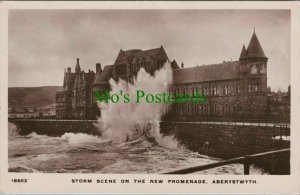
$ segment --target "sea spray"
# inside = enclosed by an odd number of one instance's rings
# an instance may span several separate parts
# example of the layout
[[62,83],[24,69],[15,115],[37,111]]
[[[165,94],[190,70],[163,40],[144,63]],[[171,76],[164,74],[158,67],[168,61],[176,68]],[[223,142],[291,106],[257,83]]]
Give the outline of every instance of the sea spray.
[[[116,141],[123,141],[135,139],[142,136],[149,138],[154,138],[157,143],[166,147],[169,145],[173,148],[177,147],[173,138],[164,138],[159,132],[159,122],[162,116],[167,110],[169,106],[168,104],[155,103],[149,104],[144,101],[147,101],[143,98],[139,104],[134,101],[131,101],[127,103],[109,104],[103,103],[99,103],[99,107],[101,110],[101,118],[98,119],[98,125],[104,139],[112,139]],[[122,91],[132,97],[136,96],[136,90],[142,90],[148,93],[163,93],[168,91],[168,88],[172,81],[172,69],[169,61],[167,61],[163,67],[155,72],[153,77],[147,73],[144,68],[140,69],[135,80],[131,84],[121,79],[117,82],[111,79],[110,81],[111,91],[112,94]]]
[[8,134],[9,138],[13,138],[14,137],[19,136],[19,131],[16,125],[12,123],[9,122],[8,125]]

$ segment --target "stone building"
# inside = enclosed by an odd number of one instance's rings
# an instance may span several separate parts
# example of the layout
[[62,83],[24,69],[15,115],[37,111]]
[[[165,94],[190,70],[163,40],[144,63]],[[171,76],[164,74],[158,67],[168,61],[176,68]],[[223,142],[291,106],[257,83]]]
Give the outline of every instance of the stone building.
[[[193,94],[196,90],[202,94],[206,94],[207,100],[206,104],[174,104],[171,109],[170,116],[182,117],[215,118],[249,117],[258,118],[265,115],[267,110],[267,64],[268,58],[266,57],[255,32],[254,32],[247,48],[243,45],[239,60],[235,61],[224,62],[219,64],[206,65],[189,68],[184,68],[183,62],[180,69],[175,59],[171,63],[173,74],[173,83],[170,88],[170,93],[181,94]],[[155,71],[161,68],[166,61],[170,61],[163,47],[143,51],[136,49],[125,51],[121,49],[113,65],[106,65],[102,71],[101,64],[96,64],[96,72],[90,71],[86,73],[80,69],[79,60],[78,58],[74,74],[71,72],[71,68],[67,68],[64,76],[63,91],[57,93],[56,99],[57,103],[57,118],[95,118],[100,115],[96,100],[94,93],[98,89],[102,95],[105,90],[110,90],[109,79],[117,80],[122,79],[132,83],[140,68],[143,67],[149,73],[153,75]]]
[[243,47],[238,61],[234,61],[224,62],[219,64],[205,65],[189,68],[184,68],[176,70],[173,73],[174,83],[171,90],[173,93],[192,94],[197,90],[200,94],[206,94],[207,100],[205,104],[180,104],[173,105],[173,110],[172,114],[176,116],[199,117],[203,118],[210,117],[218,118],[219,117],[225,118],[240,117],[252,117],[257,118],[265,115],[267,108],[267,63],[268,59],[264,53],[255,32],[254,32],[247,48]]
[[[160,69],[165,63],[168,59],[169,60],[167,55],[162,45],[160,48],[157,48],[143,51],[141,50],[136,49],[125,51],[121,49],[115,62],[113,68],[112,76],[114,80],[118,81],[119,77],[120,78],[129,82],[133,82],[134,77],[136,76],[140,68],[142,67],[149,73],[153,76],[155,71]],[[176,61],[174,59],[171,63],[173,69],[178,69],[179,67]]]
[[37,118],[39,117],[39,113],[36,107],[30,106],[16,106],[14,107],[9,107],[8,110],[8,118]]
[[[113,65],[106,65],[102,70],[100,62],[96,64],[96,72],[90,71],[86,73],[80,69],[79,59],[77,59],[75,73],[71,72],[71,68],[69,66],[64,74],[63,91],[56,93],[56,116],[60,119],[94,119],[101,114],[96,102],[95,91],[99,91],[102,96],[105,90],[110,90],[109,80],[112,78],[117,81],[120,79],[126,80],[128,82],[132,82],[137,73],[142,66],[146,71],[152,75],[154,74],[154,71],[160,69],[168,59],[167,54],[162,46],[158,48],[144,51],[136,49],[125,51],[121,49]],[[174,69],[179,68],[175,60],[170,63]]]
[[[91,111],[92,106],[91,97],[91,87],[90,87],[93,82],[95,76],[95,72],[91,71],[85,72],[81,70],[80,65],[79,58],[77,58],[77,64],[76,62],[75,72],[71,72],[71,67],[68,67],[64,74],[63,87],[63,91],[57,92],[56,95],[56,118],[62,119],[71,118],[77,118],[81,119],[94,117]],[[97,64],[96,67],[96,72],[101,70],[101,65]]]
[[[157,48],[148,50],[144,50],[135,49],[124,51],[121,49],[113,65],[106,65],[102,72],[97,72],[95,79],[92,86],[93,90],[93,95],[97,89],[102,96],[106,90],[110,90],[110,86],[109,81],[111,78],[117,81],[121,79],[126,81],[132,83],[138,72],[140,68],[144,68],[148,74],[154,75],[155,71],[160,69],[167,61],[170,61],[162,45],[160,48]],[[93,107],[94,112],[96,115],[100,115],[99,109],[98,109],[96,101],[95,96],[92,96],[94,104]],[[171,63],[172,69],[179,69],[178,63],[174,59]]]

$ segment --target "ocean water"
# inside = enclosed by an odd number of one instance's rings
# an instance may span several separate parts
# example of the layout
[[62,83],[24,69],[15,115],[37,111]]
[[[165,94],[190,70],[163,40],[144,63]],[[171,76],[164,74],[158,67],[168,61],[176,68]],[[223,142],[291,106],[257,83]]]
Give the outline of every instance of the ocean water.
[[[55,137],[44,135],[39,135],[34,132],[25,136],[18,135],[14,130],[14,125],[10,124],[10,132],[8,149],[9,157],[9,172],[34,172],[51,173],[121,173],[125,174],[144,173],[162,173],[183,168],[215,162],[221,160],[199,154],[186,149],[182,146],[176,148],[170,143],[171,147],[162,146],[154,141],[150,141],[142,137],[132,141],[122,142],[117,142],[110,140],[106,140],[96,136],[80,133],[76,134],[70,133],[66,133],[59,137]],[[198,172],[195,174],[243,174],[243,166],[238,164],[234,164]],[[257,168],[251,167],[250,174],[261,174],[264,172]]]

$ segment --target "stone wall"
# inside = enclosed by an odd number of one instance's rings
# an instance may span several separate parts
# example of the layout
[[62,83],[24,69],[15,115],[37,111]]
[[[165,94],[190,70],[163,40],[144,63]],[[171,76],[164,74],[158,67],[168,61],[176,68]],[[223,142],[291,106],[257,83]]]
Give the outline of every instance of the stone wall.
[[60,136],[64,134],[69,132],[74,133],[79,133],[96,134],[100,134],[97,127],[96,126],[96,121],[94,120],[33,120],[23,119],[19,119],[17,120],[9,120],[9,122],[15,124],[17,128],[18,133],[21,135],[26,135],[32,132],[34,132],[38,134],[54,136]]
[[231,158],[239,156],[247,155],[285,148],[289,148],[289,141],[275,140],[273,137],[280,134],[280,128],[282,128],[281,134],[289,132],[289,127],[259,126],[229,124],[208,124],[188,122],[160,122],[161,133],[167,135],[174,134],[178,141],[190,149],[201,154],[215,157],[226,158]]

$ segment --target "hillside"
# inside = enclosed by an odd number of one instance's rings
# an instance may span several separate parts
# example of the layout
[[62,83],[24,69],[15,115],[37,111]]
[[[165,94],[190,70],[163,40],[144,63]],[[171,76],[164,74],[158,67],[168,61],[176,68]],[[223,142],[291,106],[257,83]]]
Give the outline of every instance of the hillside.
[[58,86],[45,86],[41,87],[10,87],[8,90],[8,105],[11,106],[42,106],[51,104],[55,103],[55,93],[62,90],[62,87]]

